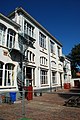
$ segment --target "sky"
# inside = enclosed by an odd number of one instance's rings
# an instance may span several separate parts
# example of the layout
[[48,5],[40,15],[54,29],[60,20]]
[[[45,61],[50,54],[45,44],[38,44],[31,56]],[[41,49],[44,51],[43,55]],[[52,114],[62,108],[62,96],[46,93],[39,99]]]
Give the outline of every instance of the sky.
[[76,45],[80,43],[80,0],[1,0],[0,3],[0,13],[1,13],[7,16],[9,14],[13,11],[18,7],[22,7],[24,9],[38,22],[45,28],[59,41],[60,41],[63,46],[62,51],[63,49],[63,54],[68,55],[71,51],[72,48]]

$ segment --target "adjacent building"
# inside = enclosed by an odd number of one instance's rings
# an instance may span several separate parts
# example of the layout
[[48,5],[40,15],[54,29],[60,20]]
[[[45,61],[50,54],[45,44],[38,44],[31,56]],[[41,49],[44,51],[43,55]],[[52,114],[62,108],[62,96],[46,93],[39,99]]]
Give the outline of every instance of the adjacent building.
[[[7,17],[1,14],[0,15],[0,61],[0,91],[17,91],[21,89],[22,84],[25,86],[32,85],[34,90],[40,89],[41,90],[45,89],[47,90],[51,88],[51,89],[58,88],[62,88],[64,84],[64,61],[61,60],[60,57],[63,56],[62,49],[62,44],[53,36],[41,25],[32,17],[22,8],[21,7],[16,9]],[[70,80],[71,76],[70,62],[68,62],[69,64],[69,78]]]

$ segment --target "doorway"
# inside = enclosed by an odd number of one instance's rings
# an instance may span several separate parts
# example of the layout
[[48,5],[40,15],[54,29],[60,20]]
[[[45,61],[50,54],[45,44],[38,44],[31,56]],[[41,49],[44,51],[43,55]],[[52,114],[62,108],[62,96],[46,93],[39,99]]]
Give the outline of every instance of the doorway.
[[62,73],[60,73],[60,83],[62,89]]

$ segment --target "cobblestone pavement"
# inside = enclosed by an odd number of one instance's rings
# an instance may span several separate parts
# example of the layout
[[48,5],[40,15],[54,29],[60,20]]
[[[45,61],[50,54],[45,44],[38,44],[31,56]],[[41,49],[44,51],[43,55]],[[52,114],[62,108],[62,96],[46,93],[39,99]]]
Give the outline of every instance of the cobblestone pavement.
[[[59,94],[53,93],[55,94],[51,93],[53,94],[49,93],[43,93],[42,96],[34,97],[33,100],[29,101],[25,100],[25,117],[27,118],[31,118],[33,120],[80,120],[80,108],[74,107],[69,107],[63,106],[64,104],[64,100],[65,102],[66,97],[62,96]],[[20,103],[21,101],[18,101],[19,103],[11,104],[12,105],[8,104],[0,104],[0,120],[18,120],[23,117],[22,112],[22,103]]]

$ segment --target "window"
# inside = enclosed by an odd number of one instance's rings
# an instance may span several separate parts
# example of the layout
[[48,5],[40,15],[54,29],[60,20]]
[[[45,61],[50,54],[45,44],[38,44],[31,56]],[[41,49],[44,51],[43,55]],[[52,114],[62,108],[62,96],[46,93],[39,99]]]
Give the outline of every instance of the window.
[[58,68],[62,70],[63,69],[63,65],[62,64],[58,64]]
[[53,84],[57,83],[56,76],[56,72],[52,72],[52,82]]
[[24,25],[24,30],[25,34],[29,35],[30,37],[34,37],[34,27],[27,22],[25,20]]
[[40,64],[45,65],[47,65],[47,59],[44,57],[40,57]]
[[0,62],[0,86],[2,86],[2,82],[3,76],[3,64],[4,63]]
[[51,50],[51,53],[55,53],[54,44],[54,43],[50,41],[50,45],[51,47],[50,46]]
[[14,86],[14,65],[9,63],[5,65],[5,79],[4,86]]
[[60,47],[57,47],[58,53],[58,58],[60,55]]
[[6,27],[4,25],[0,24],[0,45],[3,45],[4,47],[5,43],[5,35]]
[[45,70],[41,70],[40,73],[40,78],[41,84],[48,84],[47,73],[47,71]]
[[13,30],[9,29],[7,35],[7,47],[10,48],[14,48],[15,42],[15,32]]
[[51,62],[51,67],[54,68],[56,68],[56,62],[54,61]]
[[27,50],[25,54],[26,59],[30,62],[34,62],[35,60],[35,54],[28,50]]
[[46,36],[44,36],[40,31],[39,36],[39,41],[40,47],[45,48],[46,48]]

